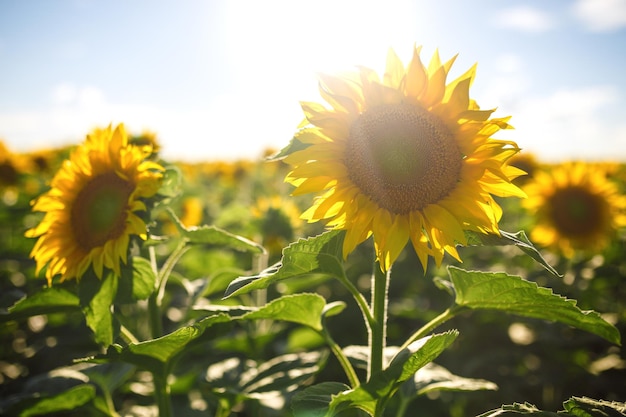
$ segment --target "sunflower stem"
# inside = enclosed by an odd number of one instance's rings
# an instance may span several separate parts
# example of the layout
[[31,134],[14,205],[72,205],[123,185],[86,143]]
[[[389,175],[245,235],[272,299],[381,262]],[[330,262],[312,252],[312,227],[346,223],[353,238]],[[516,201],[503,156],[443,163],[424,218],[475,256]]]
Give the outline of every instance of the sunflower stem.
[[383,370],[384,364],[384,352],[386,341],[386,327],[388,300],[388,292],[391,267],[384,273],[377,261],[374,265],[374,271],[372,275],[371,296],[371,304],[373,320],[369,326],[369,338],[370,352],[367,381],[370,381],[375,374]]
[[153,372],[154,393],[158,408],[159,412],[159,417],[172,417],[172,411],[170,393],[170,388],[167,382],[167,378],[159,374]]
[[342,367],[351,387],[354,388],[358,387],[360,383],[359,379],[352,365],[340,346],[337,344],[327,330],[326,326],[323,326],[321,333],[323,337],[338,361]]
[[341,276],[337,277],[340,281],[351,294],[357,303],[364,317],[367,322],[368,330],[374,321],[374,318],[371,311],[366,299],[360,291],[356,287],[347,277],[344,272]]
[[181,257],[189,248],[185,239],[182,239],[177,246],[164,263],[160,271],[156,266],[156,262],[151,251],[151,260],[156,276],[156,281],[155,290],[150,297],[148,304],[152,337],[156,338],[163,335],[163,331],[161,313],[162,304],[168,279],[174,267]]
[[416,331],[415,333],[408,338],[400,348],[400,351],[407,348],[410,344],[419,339],[425,336],[429,333],[434,329],[459,314],[460,312],[465,310],[465,308],[461,306],[455,305],[450,307]]

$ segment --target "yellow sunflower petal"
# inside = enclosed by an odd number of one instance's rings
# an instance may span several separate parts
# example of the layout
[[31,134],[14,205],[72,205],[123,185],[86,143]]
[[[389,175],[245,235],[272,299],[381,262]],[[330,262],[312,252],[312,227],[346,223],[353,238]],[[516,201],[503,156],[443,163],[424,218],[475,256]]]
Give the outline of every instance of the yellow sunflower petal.
[[134,212],[146,211],[147,205],[139,198],[151,198],[158,190],[164,168],[155,162],[143,160],[148,155],[129,143],[123,124],[114,129],[110,126],[92,131],[81,145],[72,152],[51,181],[51,189],[39,198],[32,209],[45,212],[44,219],[36,226],[26,231],[25,236],[38,238],[30,254],[36,261],[38,274],[47,264],[46,278],[51,285],[54,277],[60,275],[61,281],[81,278],[91,266],[97,276],[101,278],[106,267],[120,273],[119,260],[125,260],[131,234],[145,237],[147,225]]
[[371,235],[380,265],[385,271],[396,260],[410,239],[424,269],[431,255],[439,265],[445,252],[460,260],[456,244],[466,244],[465,229],[486,233],[499,233],[498,222],[503,212],[491,195],[520,196],[525,195],[510,182],[521,172],[506,163],[519,149],[515,142],[495,140],[491,136],[500,130],[510,128],[509,117],[491,118],[493,110],[482,111],[468,93],[475,75],[475,65],[449,84],[445,81],[456,57],[442,63],[436,50],[427,68],[420,60],[420,48],[414,47],[412,60],[405,67],[393,50],[389,51],[382,80],[372,69],[360,67],[356,75],[324,77],[322,97],[332,106],[331,110],[318,103],[303,103],[303,110],[310,124],[297,132],[309,146],[284,159],[292,168],[286,180],[297,187],[295,193],[315,192],[319,194],[312,206],[301,216],[309,221],[326,220],[329,227],[347,230],[343,250],[345,256]]

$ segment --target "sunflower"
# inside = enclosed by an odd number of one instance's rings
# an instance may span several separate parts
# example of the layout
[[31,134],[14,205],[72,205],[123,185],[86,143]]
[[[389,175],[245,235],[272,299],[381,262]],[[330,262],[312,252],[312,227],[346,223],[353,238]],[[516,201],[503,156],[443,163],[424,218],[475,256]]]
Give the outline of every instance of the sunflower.
[[514,183],[518,185],[522,185],[526,183],[531,180],[535,172],[540,169],[541,165],[536,155],[532,153],[526,152],[520,152],[514,156],[509,160],[509,164],[520,169],[526,173],[526,175],[521,176],[515,179]]
[[97,276],[102,279],[104,266],[120,275],[120,261],[126,262],[131,234],[146,239],[147,226],[137,213],[146,211],[147,207],[143,199],[153,197],[159,189],[163,167],[155,162],[146,161],[147,154],[140,147],[129,145],[124,126],[120,124],[115,128],[97,129],[87,136],[85,142],[75,149],[52,179],[50,190],[34,201],[33,211],[45,212],[42,222],[25,233],[27,237],[38,238],[30,254],[36,261],[37,274],[47,265],[46,278],[51,286],[54,276],[60,275],[61,282],[68,279],[81,279],[91,264]]
[[262,243],[268,250],[271,257],[279,257],[284,247],[295,239],[299,233],[302,221],[300,218],[300,211],[293,201],[284,199],[278,195],[270,197],[261,197],[257,199],[256,203],[251,209],[251,213],[254,219],[254,222],[262,236]]
[[336,76],[320,74],[320,93],[331,108],[310,101],[301,103],[306,119],[300,126],[291,144],[280,155],[292,168],[285,180],[295,186],[294,195],[312,192],[319,193],[313,205],[301,216],[309,222],[326,220],[329,228],[346,230],[343,249],[344,258],[359,244],[373,235],[377,259],[382,269],[387,270],[410,240],[425,269],[430,254],[440,264],[445,252],[460,260],[456,244],[467,244],[464,229],[499,235],[498,222],[503,212],[492,196],[524,196],[523,192],[510,181],[524,172],[507,164],[507,160],[519,151],[516,142],[491,139],[498,130],[510,128],[508,118],[490,118],[494,110],[480,110],[475,101],[469,98],[469,89],[475,74],[475,65],[448,85],[446,79],[455,58],[442,64],[436,51],[427,67],[420,61],[420,48],[415,47],[411,61],[405,67],[393,50],[389,50],[385,72],[381,80],[373,70],[361,67],[357,72]]
[[581,162],[571,162],[556,166],[549,170],[537,172],[533,181],[526,185],[524,189],[528,195],[528,199],[523,202],[523,206],[536,218],[536,224],[531,232],[531,239],[542,246],[550,247],[561,252],[565,257],[572,258],[577,250],[599,251],[606,246],[617,229],[626,226],[626,197],[620,193],[617,185],[608,179],[604,170],[600,169],[599,165],[591,165]]

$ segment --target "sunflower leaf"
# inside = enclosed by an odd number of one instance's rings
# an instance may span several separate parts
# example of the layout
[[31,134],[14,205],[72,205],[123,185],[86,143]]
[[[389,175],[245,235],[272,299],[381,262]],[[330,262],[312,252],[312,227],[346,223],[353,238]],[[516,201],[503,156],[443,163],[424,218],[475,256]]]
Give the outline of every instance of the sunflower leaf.
[[[342,392],[347,391],[351,388],[343,383],[335,382],[324,382],[317,384],[296,393],[292,399],[291,406],[294,416],[321,417],[325,417],[329,415],[329,405],[333,397]],[[341,411],[336,409],[336,412]]]
[[467,378],[452,374],[449,370],[437,364],[431,362],[416,372],[413,378],[406,381],[400,388],[400,392],[405,398],[410,399],[434,391],[468,391],[491,390],[498,390],[496,383],[481,379]]
[[521,415],[532,415],[536,417],[573,417],[571,414],[564,414],[539,410],[537,407],[529,403],[520,404],[522,403],[515,403],[511,405],[503,405],[501,408],[484,413],[476,417],[518,417]]
[[187,345],[202,335],[206,329],[216,324],[229,322],[232,319],[226,314],[220,313],[220,314],[209,316],[197,322],[193,325],[182,327],[169,334],[158,338],[136,343],[132,343],[125,347],[117,345],[111,345],[105,355],[100,355],[88,360],[90,362],[101,363],[103,362],[120,361],[136,365],[145,369],[158,372],[162,375],[166,375],[169,365],[174,357],[184,350]]
[[80,306],[78,296],[60,287],[54,286],[52,287],[46,287],[39,291],[19,300],[12,306],[8,310],[8,314],[0,314],[0,322],[11,320],[16,320],[37,315],[79,310]]
[[534,282],[527,281],[518,276],[513,276],[502,272],[497,273],[474,271],[468,271],[451,266],[448,269],[456,294],[456,305],[475,310],[497,310],[521,316],[559,322],[597,335],[615,344],[620,344],[620,333],[615,327],[606,321],[596,311],[583,311],[578,308],[575,300],[571,300],[553,293],[551,289],[540,287]]
[[342,263],[342,246],[344,234],[342,231],[328,231],[317,236],[299,240],[284,249],[281,261],[257,275],[240,277],[232,281],[225,292],[224,298],[246,293],[256,289],[266,288],[273,283],[285,279],[315,273],[327,274],[331,276],[340,276],[344,274]]
[[[109,272],[101,281],[94,277],[88,278],[88,275],[84,276],[80,283],[81,298],[81,302],[87,325],[94,333],[96,342],[104,346],[110,345],[113,341],[114,325],[111,307],[116,296],[118,285],[118,280],[116,276],[113,272]],[[87,287],[87,291],[83,290]]]
[[140,257],[133,257],[132,262],[133,269],[132,282],[132,292],[134,300],[142,300],[149,297],[155,289],[156,275],[150,263],[147,259]]
[[515,233],[500,231],[500,236],[493,234],[485,234],[473,231],[466,230],[465,234],[468,246],[499,246],[514,245],[528,255],[546,269],[550,273],[558,277],[562,277],[562,275],[547,262],[536,247],[531,242],[526,235],[524,231],[519,231]]
[[168,165],[166,169],[163,174],[163,178],[161,184],[158,194],[164,197],[169,198],[173,198],[180,194],[181,190],[181,186],[183,177],[181,172],[178,167],[173,165]]
[[304,293],[284,296],[273,300],[257,310],[246,314],[241,318],[246,319],[268,319],[279,320],[301,324],[312,328],[321,332],[322,328],[321,317],[326,304],[324,298],[317,294]]
[[521,404],[517,403],[510,405],[503,405],[501,408],[484,413],[477,417],[500,417],[505,416],[518,417],[521,415],[532,415],[538,417],[621,417],[626,416],[626,403],[621,402],[612,402],[601,400],[597,400],[584,397],[572,397],[563,403],[565,409],[558,412],[551,412],[539,410],[536,406],[528,403]]
[[38,398],[30,398],[24,402],[26,407],[20,409],[19,416],[27,417],[32,416],[51,415],[65,411],[74,410],[85,405],[96,397],[96,390],[94,386],[89,384],[83,384],[72,387],[67,390],[52,396],[45,396]]
[[269,157],[267,161],[277,161],[282,159],[292,153],[305,149],[311,145],[303,142],[299,140],[295,137],[293,137],[288,145],[286,146],[277,153]]
[[601,400],[596,400],[584,397],[573,397],[563,403],[566,411],[573,416],[582,417],[621,417],[626,416],[626,402],[612,402]]
[[356,388],[344,391],[334,396],[330,402],[328,416],[333,416],[346,408],[359,408],[374,416],[378,401],[385,401],[391,397],[404,382],[412,378],[417,371],[431,362],[445,350],[458,337],[458,331],[454,330],[432,335],[418,340],[396,354],[387,368],[371,377],[370,381]]
[[266,250],[261,245],[248,239],[226,231],[215,226],[209,225],[186,227],[171,209],[168,209],[168,213],[182,237],[190,244],[209,245],[223,247],[245,252],[262,253]]

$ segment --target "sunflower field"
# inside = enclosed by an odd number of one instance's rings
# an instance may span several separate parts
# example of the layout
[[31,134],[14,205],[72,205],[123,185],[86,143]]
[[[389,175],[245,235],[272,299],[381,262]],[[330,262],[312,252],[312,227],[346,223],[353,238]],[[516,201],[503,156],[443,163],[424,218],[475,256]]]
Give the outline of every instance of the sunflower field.
[[0,353],[0,416],[262,416],[266,417],[385,416],[626,416],[626,355],[621,338],[626,329],[626,163],[619,161],[549,162],[522,150],[524,144],[497,139],[498,131],[510,128],[509,118],[494,118],[470,97],[474,66],[453,81],[446,78],[455,60],[441,61],[437,53],[425,64],[417,47],[406,65],[390,50],[384,75],[362,67],[355,74],[320,75],[320,103],[302,102],[305,119],[282,150],[269,150],[255,160],[188,162],[163,159],[157,133],[127,131],[123,124],[96,127],[74,146],[19,154],[0,142]]

